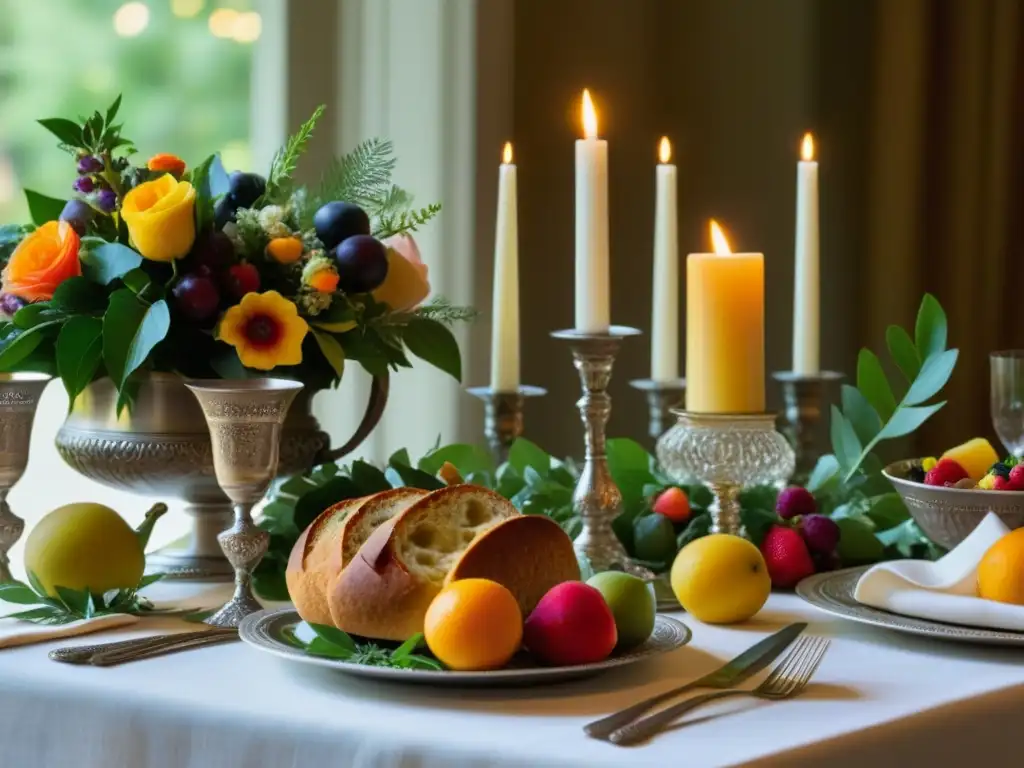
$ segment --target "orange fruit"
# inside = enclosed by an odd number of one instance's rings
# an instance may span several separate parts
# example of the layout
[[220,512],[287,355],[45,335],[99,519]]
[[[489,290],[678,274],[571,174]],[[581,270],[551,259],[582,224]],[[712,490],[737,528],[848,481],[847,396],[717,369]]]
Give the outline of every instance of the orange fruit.
[[981,598],[1018,605],[1024,605],[1024,529],[1018,529],[1007,534],[992,545],[982,558],[978,567],[978,593]]
[[430,651],[451,670],[468,671],[496,669],[505,666],[520,647],[523,629],[523,619],[516,599],[506,587],[486,579],[470,578],[453,582],[444,588],[433,600],[426,613],[424,625],[424,636]]

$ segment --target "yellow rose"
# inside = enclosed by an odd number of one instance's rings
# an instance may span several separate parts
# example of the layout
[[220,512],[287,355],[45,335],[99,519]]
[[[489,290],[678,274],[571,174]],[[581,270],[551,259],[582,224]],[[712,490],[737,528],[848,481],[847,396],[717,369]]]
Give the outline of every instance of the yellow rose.
[[155,261],[168,262],[188,255],[195,238],[194,207],[196,192],[190,183],[176,180],[172,174],[166,174],[158,179],[141,184],[130,191],[123,200],[121,211],[134,246],[145,258]]
[[412,237],[404,234],[385,239],[383,243],[387,248],[388,271],[385,280],[372,294],[375,301],[389,305],[392,310],[398,312],[410,310],[416,307],[428,296],[430,289],[427,273],[427,267],[421,259],[418,247]]

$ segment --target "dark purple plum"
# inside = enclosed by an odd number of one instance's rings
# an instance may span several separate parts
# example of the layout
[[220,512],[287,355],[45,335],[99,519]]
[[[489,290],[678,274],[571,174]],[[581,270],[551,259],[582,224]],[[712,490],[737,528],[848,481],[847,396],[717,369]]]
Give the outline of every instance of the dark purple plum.
[[194,321],[201,322],[209,319],[216,313],[220,299],[216,286],[211,278],[194,274],[187,274],[175,286],[173,290],[176,306],[181,313]]
[[380,241],[370,235],[355,235],[344,240],[335,250],[335,256],[339,278],[338,289],[346,293],[366,293],[380,286],[385,280],[388,269],[386,248]]
[[247,208],[251,207],[266,190],[266,180],[259,174],[236,171],[229,175],[229,191],[228,195],[234,203],[236,207]]
[[198,234],[191,250],[192,258],[197,266],[201,266],[212,272],[219,272],[227,267],[234,259],[234,251],[232,243],[229,237],[219,230],[208,230]]
[[328,202],[319,208],[314,217],[313,223],[318,238],[328,250],[335,248],[348,238],[358,235],[369,235],[371,230],[369,217],[361,207],[351,203],[340,201]]

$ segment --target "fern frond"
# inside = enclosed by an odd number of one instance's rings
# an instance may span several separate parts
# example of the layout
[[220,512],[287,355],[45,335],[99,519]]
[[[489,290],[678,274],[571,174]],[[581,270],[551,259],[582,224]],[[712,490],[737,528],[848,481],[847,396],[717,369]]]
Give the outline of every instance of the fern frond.
[[284,146],[275,155],[267,179],[266,190],[260,202],[278,204],[284,204],[290,191],[292,177],[297,167],[298,161],[306,149],[317,122],[325,110],[325,105],[320,105],[306,122],[302,124],[297,132],[288,138]]
[[383,239],[398,234],[414,232],[420,227],[436,216],[441,211],[441,203],[433,203],[423,208],[382,214],[377,217],[377,223],[373,233],[376,238]]
[[349,153],[334,160],[324,172],[316,198],[320,204],[334,200],[342,200],[359,205],[371,213],[374,203],[387,197],[390,190],[390,179],[396,163],[391,141],[375,138],[364,141]]
[[414,311],[416,315],[429,318],[448,325],[458,322],[472,322],[480,315],[476,308],[456,305],[443,296],[438,296]]

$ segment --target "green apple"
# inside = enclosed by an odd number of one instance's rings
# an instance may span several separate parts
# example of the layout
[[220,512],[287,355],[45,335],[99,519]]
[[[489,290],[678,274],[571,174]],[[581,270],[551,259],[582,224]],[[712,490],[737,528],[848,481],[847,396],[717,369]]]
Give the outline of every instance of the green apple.
[[602,595],[612,611],[618,635],[617,648],[624,649],[640,645],[648,639],[654,628],[656,612],[656,600],[653,585],[633,575],[618,571],[606,571],[595,575],[588,580],[587,584],[597,589]]

